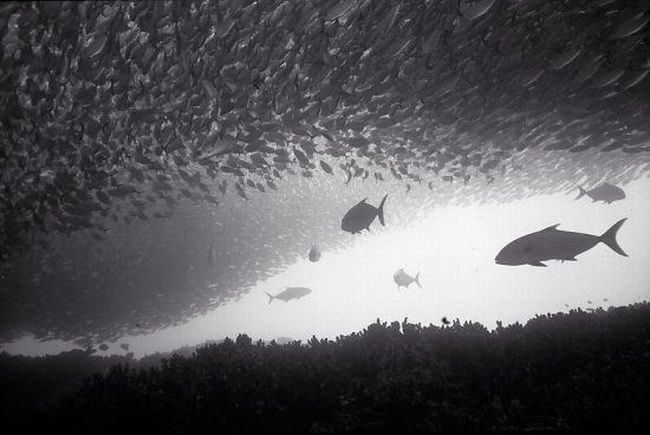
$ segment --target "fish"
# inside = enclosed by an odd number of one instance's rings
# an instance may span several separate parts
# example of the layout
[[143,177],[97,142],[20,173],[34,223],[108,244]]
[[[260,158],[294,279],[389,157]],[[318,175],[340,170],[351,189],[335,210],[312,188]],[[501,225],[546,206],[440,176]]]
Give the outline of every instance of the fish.
[[325,161],[321,161],[319,162],[322,169],[328,174],[332,175],[333,173],[331,166],[324,162]]
[[346,169],[347,179],[345,183],[346,187],[348,185],[352,178],[352,171],[351,173],[348,169],[347,171]]
[[285,290],[279,293],[274,296],[266,292],[266,294],[269,298],[268,304],[271,304],[273,300],[277,299],[282,300],[286,302],[293,299],[297,300],[311,293],[312,291],[311,289],[304,287],[287,287]]
[[422,287],[419,281],[419,271],[413,278],[405,272],[403,268],[398,270],[398,271],[394,273],[393,278],[398,287],[398,291],[402,287],[409,287],[411,283],[415,282],[419,288],[423,288]]
[[[132,8],[107,7],[84,37],[61,44],[39,17],[69,16],[69,3],[33,2],[25,9],[9,2],[0,15],[5,31],[2,87],[13,91],[10,116],[0,118],[0,204],[12,211],[0,214],[0,266],[12,258],[14,248],[31,248],[31,234],[83,232],[92,242],[107,235],[95,227],[110,207],[115,232],[120,233],[122,222],[138,222],[175,216],[171,209],[199,201],[214,209],[219,192],[231,202],[256,198],[263,202],[282,201],[297,190],[294,178],[313,177],[316,182],[332,175],[332,185],[348,180],[348,188],[357,188],[372,171],[377,185],[384,173],[415,186],[417,172],[438,201],[464,203],[487,200],[507,201],[537,193],[548,194],[566,189],[569,174],[591,173],[592,162],[602,174],[623,185],[647,172],[649,99],[650,61],[646,51],[650,20],[647,1],[594,0],[590,2],[563,2],[559,8],[545,1],[503,2],[492,0],[377,2],[366,0],[332,0],[325,2],[229,2],[218,10],[218,23],[206,40],[196,29],[196,7],[159,27],[163,51],[143,42],[151,12],[162,17],[171,11],[139,3]],[[517,174],[501,173],[509,154],[534,163]],[[21,297],[50,299],[62,292],[29,288]],[[133,24],[132,28],[107,37],[113,22]],[[170,56],[170,37],[183,45],[182,56]],[[167,318],[169,305],[151,309],[151,317]],[[7,140],[2,134],[16,130],[29,141]],[[199,244],[200,263],[204,265],[208,241]],[[98,14],[81,4],[83,20]],[[243,222],[233,235],[256,227]],[[306,219],[296,223],[295,232],[303,234]],[[477,196],[486,183],[500,186]],[[359,161],[341,169],[340,162],[355,158]],[[24,54],[27,32],[32,53]],[[284,177],[287,183],[277,187],[272,182]],[[586,151],[584,159],[566,155]],[[588,156],[602,151],[600,161]]]
[[537,232],[526,235],[511,242],[500,251],[495,258],[496,263],[502,265],[529,265],[541,267],[547,267],[543,262],[548,260],[577,261],[575,257],[602,242],[620,255],[628,257],[616,241],[616,236],[620,228],[627,218],[623,218],[610,227],[607,231],[600,236],[559,230],[557,228],[560,224],[553,225]]
[[578,185],[579,195],[575,199],[577,200],[586,195],[591,198],[593,202],[603,201],[609,204],[616,201],[624,199],[626,196],[625,192],[620,188],[606,182],[601,185],[588,191]]
[[242,186],[239,182],[236,182],[235,185],[238,195],[244,199],[246,200],[250,199],[246,196],[246,194],[243,187]]
[[630,18],[626,21],[620,24],[610,36],[611,39],[619,39],[627,37],[636,33],[640,31],[647,25],[650,19],[645,12],[641,12],[636,15]]
[[309,260],[312,262],[316,262],[320,260],[321,254],[320,250],[319,250],[317,245],[313,244],[309,252]]
[[387,193],[383,198],[378,208],[375,207],[366,203],[367,198],[365,198],[349,210],[342,219],[341,230],[352,233],[352,234],[359,233],[364,229],[370,230],[369,229],[370,224],[374,221],[375,217],[379,217],[380,224],[385,227],[384,210],[383,208],[388,195]]
[[490,10],[494,4],[496,0],[483,0],[483,1],[473,4],[461,12],[465,17],[471,21],[479,18],[486,14]]
[[213,243],[210,243],[210,245],[208,251],[207,265],[210,267],[215,267],[216,265],[216,250]]
[[222,195],[225,195],[227,187],[227,182],[224,180],[223,180],[218,184],[218,188]]

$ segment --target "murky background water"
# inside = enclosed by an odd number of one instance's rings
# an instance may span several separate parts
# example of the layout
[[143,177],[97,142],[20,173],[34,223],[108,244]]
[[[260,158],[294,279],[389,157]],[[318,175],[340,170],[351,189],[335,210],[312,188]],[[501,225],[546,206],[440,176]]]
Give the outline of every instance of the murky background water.
[[[334,336],[358,330],[377,318],[438,323],[442,317],[477,320],[484,323],[523,321],[539,312],[626,304],[647,298],[650,281],[650,203],[648,2],[400,2],[341,2],[93,3],[7,4],[0,8],[3,65],[0,69],[0,205],[2,212],[0,276],[0,333],[5,351],[31,354],[107,344],[103,354],[133,352],[140,355],[245,332],[255,338]],[[628,218],[617,237],[627,259],[600,244],[571,262],[548,262],[548,267],[496,265],[493,257],[508,242],[559,222],[562,230],[600,235],[621,218]],[[375,207],[387,193],[385,228],[376,219],[362,236],[341,231],[341,217],[364,197]],[[578,196],[578,186],[594,188],[606,182],[622,187],[627,197],[609,204]],[[268,302],[267,296],[298,285],[313,291],[300,300]],[[392,276],[400,267],[413,276],[419,271],[421,286],[398,290]],[[306,255],[314,242],[323,253],[319,262],[309,262]]]

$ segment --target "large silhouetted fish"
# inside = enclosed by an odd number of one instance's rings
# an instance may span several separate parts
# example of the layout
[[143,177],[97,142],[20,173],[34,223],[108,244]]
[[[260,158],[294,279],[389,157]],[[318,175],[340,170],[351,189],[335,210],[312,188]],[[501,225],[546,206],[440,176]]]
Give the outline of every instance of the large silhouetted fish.
[[600,242],[604,243],[620,255],[627,256],[616,241],[616,234],[627,218],[618,221],[602,235],[598,236],[581,233],[557,230],[557,224],[534,233],[523,236],[506,245],[498,254],[495,259],[497,264],[506,265],[522,265],[526,264],[537,266],[546,267],[543,261],[549,260],[576,261],[576,256],[592,248]]
[[308,288],[304,287],[288,287],[283,291],[274,296],[268,293],[266,293],[269,298],[269,305],[275,299],[284,300],[282,301],[286,302],[292,299],[299,299],[303,297],[312,292],[312,290]]
[[398,291],[402,287],[409,287],[411,283],[415,282],[420,288],[422,287],[419,281],[419,273],[416,274],[415,277],[412,277],[406,273],[403,269],[399,269],[393,276],[394,280],[398,286]]
[[624,199],[626,197],[625,193],[622,189],[606,182],[601,185],[595,188],[588,191],[584,189],[580,186],[578,186],[579,194],[576,198],[576,200],[586,195],[591,198],[593,202],[601,201],[605,202],[609,204],[615,201]]
[[381,225],[385,226],[383,206],[388,195],[386,194],[382,200],[378,208],[375,207],[366,203],[367,198],[365,198],[348,211],[343,218],[341,227],[343,231],[349,232],[354,234],[359,233],[364,229],[369,230],[369,226],[378,215]]

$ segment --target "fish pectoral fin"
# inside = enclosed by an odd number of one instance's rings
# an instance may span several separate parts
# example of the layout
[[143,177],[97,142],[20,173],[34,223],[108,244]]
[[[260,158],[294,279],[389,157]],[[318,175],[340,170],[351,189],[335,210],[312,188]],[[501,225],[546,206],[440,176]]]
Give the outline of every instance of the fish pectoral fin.
[[547,265],[546,265],[540,261],[535,261],[533,262],[529,262],[528,264],[532,266],[543,267],[547,267]]

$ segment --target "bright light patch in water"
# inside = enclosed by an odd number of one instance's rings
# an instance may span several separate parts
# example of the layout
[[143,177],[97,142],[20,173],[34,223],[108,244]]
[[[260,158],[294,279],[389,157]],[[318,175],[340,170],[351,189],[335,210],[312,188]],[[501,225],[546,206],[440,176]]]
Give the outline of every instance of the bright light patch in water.
[[[412,322],[440,324],[442,318],[478,321],[492,328],[498,319],[506,323],[523,322],[539,313],[555,312],[580,307],[584,309],[628,304],[648,298],[650,285],[650,218],[650,178],[624,185],[626,200],[610,204],[592,203],[587,197],[575,202],[574,196],[563,194],[536,197],[502,204],[432,208],[420,212],[415,222],[404,225],[388,214],[386,231],[378,231],[378,221],[371,224],[372,232],[348,236],[353,243],[336,251],[324,251],[319,262],[313,263],[306,258],[311,245],[305,246],[305,256],[278,274],[256,285],[239,300],[220,307],[183,325],[166,328],[151,334],[124,338],[136,356],[173,350],[183,346],[245,333],[255,339],[268,340],[281,337],[305,340],[313,336],[330,338],[360,330],[378,318],[384,321],[402,320],[406,317]],[[620,256],[601,243],[579,256],[576,262],[547,261],[547,267],[496,265],[493,258],[503,246],[518,237],[560,222],[559,229],[599,235],[624,216],[628,218],[616,238],[629,257]],[[265,292],[275,295],[288,287],[309,287],[313,292],[299,300],[269,302]],[[401,267],[412,276],[420,272],[421,289],[415,283],[398,291],[392,275]],[[29,347],[29,342],[22,340],[4,347],[11,353],[17,353]]]
[[[423,214],[415,223],[405,226],[392,221],[387,231],[353,236],[355,243],[341,250],[324,252],[320,262],[312,263],[305,259],[310,246],[305,247],[305,257],[275,276],[257,285],[239,301],[222,307],[187,324],[132,339],[132,349],[138,354],[173,349],[184,344],[246,333],[255,339],[286,337],[305,340],[313,335],[332,338],[359,330],[377,319],[392,321],[409,317],[408,321],[439,324],[441,317],[478,321],[491,328],[498,319],[506,323],[523,322],[539,313],[556,312],[578,307],[585,309],[631,303],[648,298],[650,251],[650,196],[648,179],[626,185],[627,200],[609,205],[593,204],[588,200],[576,201],[564,194],[535,198],[498,205],[434,208]],[[560,229],[600,235],[621,217],[628,217],[618,236],[619,243],[630,257],[623,257],[601,244],[578,256],[578,261],[564,263],[549,261],[546,268],[527,266],[503,266],[495,264],[494,257],[505,244],[518,237],[560,222]],[[309,287],[313,292],[299,300],[269,302],[265,292],[275,294],[291,286]],[[412,276],[420,272],[421,289],[414,283],[407,289],[398,290],[391,276],[401,267]]]

